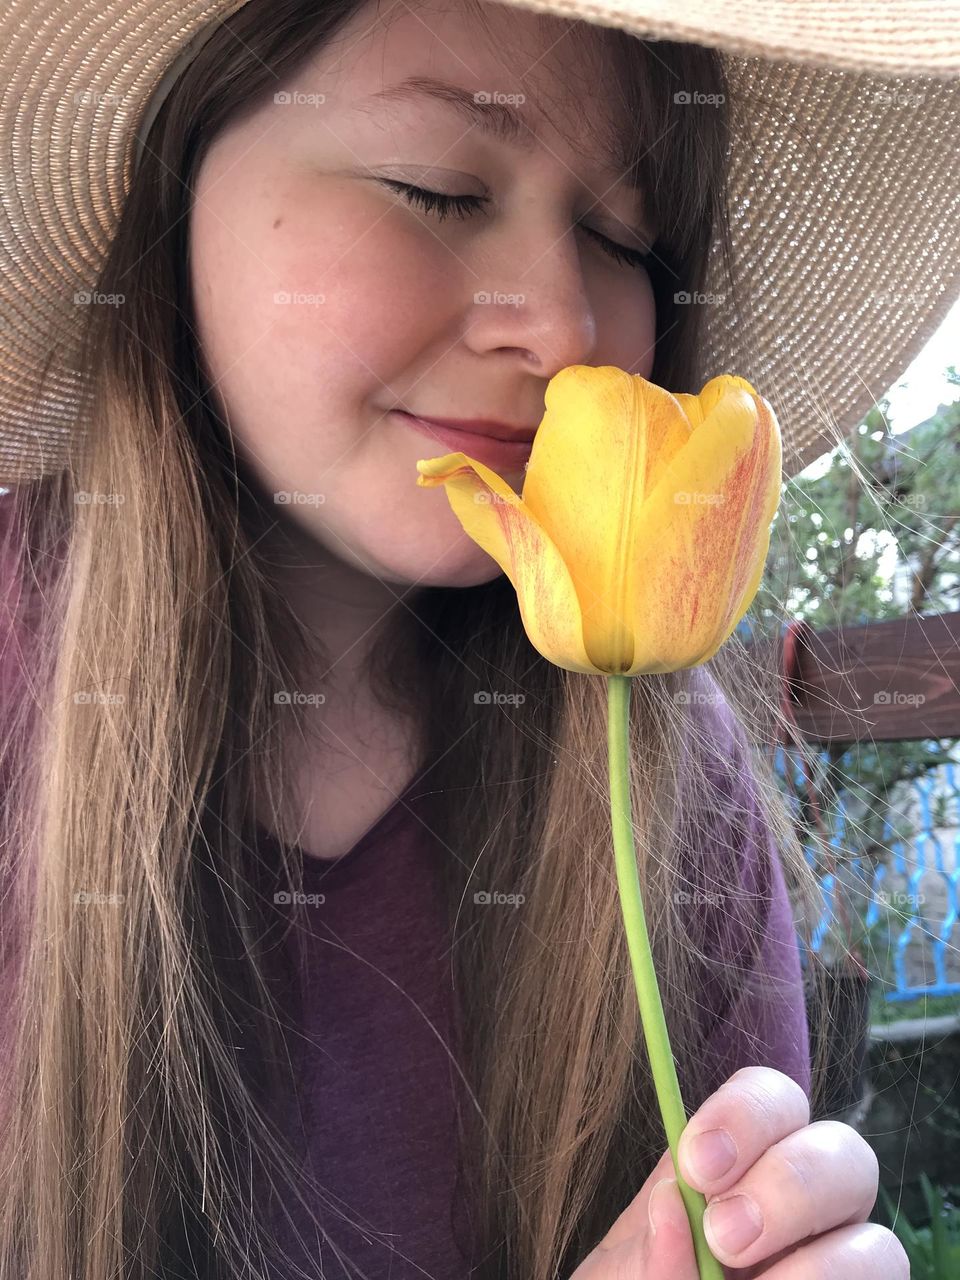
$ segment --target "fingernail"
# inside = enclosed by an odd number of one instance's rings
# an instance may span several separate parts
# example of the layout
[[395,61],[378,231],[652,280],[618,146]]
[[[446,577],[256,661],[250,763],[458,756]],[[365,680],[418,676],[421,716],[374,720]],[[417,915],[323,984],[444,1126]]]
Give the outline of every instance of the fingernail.
[[763,1220],[759,1208],[751,1198],[738,1194],[725,1199],[709,1203],[704,1216],[704,1227],[710,1244],[721,1252],[732,1255],[740,1253],[756,1240],[763,1230]]
[[678,1186],[675,1178],[667,1178],[657,1183],[652,1190],[648,1200],[648,1217],[652,1235],[670,1216],[670,1203],[669,1188]]
[[690,1138],[688,1149],[688,1164],[698,1180],[705,1182],[713,1181],[727,1173],[735,1164],[738,1153],[736,1145],[730,1133],[722,1129],[715,1129],[698,1133]]

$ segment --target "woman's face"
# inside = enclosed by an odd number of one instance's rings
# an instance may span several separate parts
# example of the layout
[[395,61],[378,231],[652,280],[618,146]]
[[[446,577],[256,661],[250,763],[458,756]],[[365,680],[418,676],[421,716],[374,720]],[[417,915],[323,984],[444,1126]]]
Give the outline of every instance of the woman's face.
[[[615,112],[610,51],[602,69],[587,71],[582,26],[494,4],[485,6],[485,25],[463,0],[403,6],[384,17],[369,3],[267,102],[220,134],[201,165],[191,216],[191,275],[204,364],[245,463],[282,520],[350,566],[395,584],[471,586],[494,578],[501,570],[462,530],[442,490],[418,487],[416,461],[453,451],[413,428],[394,407],[437,419],[489,419],[530,430],[540,423],[549,378],[569,364],[613,364],[648,377],[654,359],[654,296],[644,267],[616,260],[596,235],[638,252],[654,240],[641,197],[598,146],[593,129]],[[414,77],[445,82],[465,92],[470,104],[514,107],[524,127],[513,141],[489,132],[450,103],[414,89],[394,100],[373,97]],[[413,206],[387,180],[485,202],[461,217]],[[522,463],[495,468],[520,491]],[[604,32],[594,28],[586,37],[602,53]]]

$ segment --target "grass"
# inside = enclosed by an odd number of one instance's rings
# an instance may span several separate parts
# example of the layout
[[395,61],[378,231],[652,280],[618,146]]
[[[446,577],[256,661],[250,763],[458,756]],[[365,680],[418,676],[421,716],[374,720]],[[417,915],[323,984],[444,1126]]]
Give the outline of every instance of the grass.
[[922,996],[909,1000],[891,1002],[884,999],[881,991],[875,989],[871,1007],[871,1025],[884,1025],[905,1019],[921,1019],[960,1014],[960,994],[934,997]]
[[911,1280],[955,1280],[960,1274],[960,1208],[946,1200],[944,1189],[934,1187],[925,1175],[920,1176],[931,1224],[920,1228],[910,1225],[902,1211],[897,1211],[888,1193],[882,1188],[880,1195],[891,1228],[901,1242],[909,1258]]

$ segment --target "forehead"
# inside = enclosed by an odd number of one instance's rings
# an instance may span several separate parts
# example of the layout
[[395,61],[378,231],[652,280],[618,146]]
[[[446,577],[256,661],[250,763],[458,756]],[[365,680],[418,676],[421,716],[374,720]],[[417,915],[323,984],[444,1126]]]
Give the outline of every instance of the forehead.
[[312,65],[326,76],[333,72],[338,107],[380,118],[411,107],[457,116],[465,129],[473,129],[519,151],[531,153],[539,146],[555,147],[559,139],[578,157],[609,178],[622,177],[628,161],[629,126],[616,114],[618,66],[607,43],[612,34],[603,28],[481,0],[446,0],[422,4],[414,0],[384,12],[375,4],[360,9],[333,46],[322,47]]

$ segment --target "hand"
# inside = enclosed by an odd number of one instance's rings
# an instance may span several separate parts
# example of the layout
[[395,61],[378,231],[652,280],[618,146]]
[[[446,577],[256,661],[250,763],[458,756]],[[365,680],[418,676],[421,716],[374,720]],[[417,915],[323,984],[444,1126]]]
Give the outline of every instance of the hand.
[[[708,1200],[704,1223],[708,1245],[732,1280],[909,1280],[909,1263],[901,1244],[889,1230],[866,1222],[878,1192],[878,1163],[867,1143],[848,1125],[830,1121],[809,1122],[809,1105],[803,1090],[789,1076],[768,1067],[749,1067],[738,1071],[707,1099],[685,1128],[677,1151],[681,1175]],[[698,1280],[691,1234],[668,1150],[602,1241],[576,1270],[571,1280]]]

